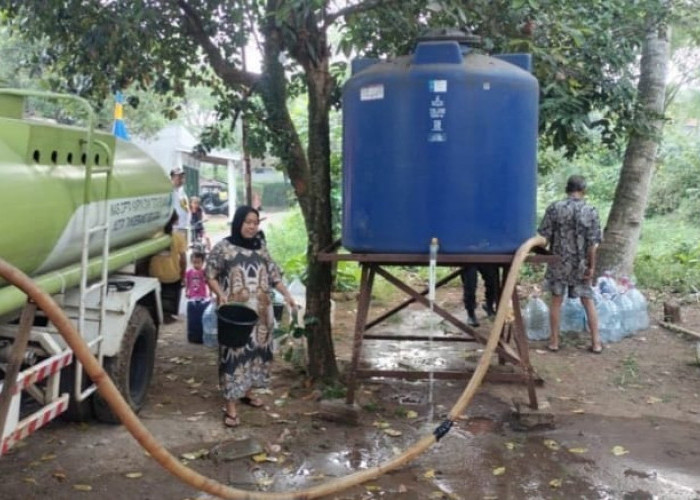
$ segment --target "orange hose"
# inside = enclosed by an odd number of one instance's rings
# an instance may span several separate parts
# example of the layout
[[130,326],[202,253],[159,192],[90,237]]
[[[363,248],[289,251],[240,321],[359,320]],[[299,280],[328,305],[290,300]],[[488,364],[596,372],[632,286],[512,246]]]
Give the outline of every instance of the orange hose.
[[[368,469],[310,488],[294,492],[252,492],[229,487],[187,468],[161,445],[141,422],[125,401],[109,377],[92,354],[73,324],[51,297],[26,275],[0,258],[0,276],[21,290],[42,309],[49,319],[54,324],[96,385],[99,392],[132,435],[151,456],[168,471],[183,482],[202,491],[227,499],[272,500],[292,500],[317,498],[329,495],[376,478],[413,460],[443,436],[437,431],[422,438],[401,454],[382,465]],[[545,239],[538,236],[529,239],[516,251],[501,297],[497,314],[482,356],[466,388],[449,413],[448,425],[459,416],[470,402],[485,376],[493,354],[497,346],[509,306],[508,302],[515,286],[517,274],[527,255],[533,247],[545,245]]]

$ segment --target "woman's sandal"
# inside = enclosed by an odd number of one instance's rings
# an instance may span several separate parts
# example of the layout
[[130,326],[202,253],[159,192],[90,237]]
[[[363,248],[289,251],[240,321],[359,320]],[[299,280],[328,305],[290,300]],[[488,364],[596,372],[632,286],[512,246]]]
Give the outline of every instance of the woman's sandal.
[[243,404],[256,408],[261,408],[259,407],[265,406],[264,405],[263,401],[257,398],[251,398],[247,396],[246,396],[239,398],[240,403]]
[[223,422],[225,426],[231,428],[238,427],[240,424],[240,420],[238,416],[239,415],[230,415],[229,413],[225,412],[224,411],[224,415]]
[[589,347],[589,351],[594,354],[601,354],[603,351],[603,347],[601,344],[598,348],[591,346]]
[[558,352],[559,350],[559,346],[547,345],[547,349],[552,352]]

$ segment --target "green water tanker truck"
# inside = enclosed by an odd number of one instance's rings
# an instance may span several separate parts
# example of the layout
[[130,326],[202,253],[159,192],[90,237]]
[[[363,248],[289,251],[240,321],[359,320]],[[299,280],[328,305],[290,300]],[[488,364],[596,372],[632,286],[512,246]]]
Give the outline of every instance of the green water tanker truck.
[[[149,257],[168,248],[171,240],[162,230],[172,211],[172,186],[163,169],[136,146],[94,128],[94,114],[85,100],[72,96],[0,88],[0,258],[23,271],[52,296],[71,319],[134,410],[138,411],[144,402],[154,367],[157,333],[162,320],[159,281],[140,273]],[[4,394],[0,395],[0,455],[8,451],[13,444],[60,414],[77,421],[94,417],[109,422],[117,421],[55,328],[39,310],[32,314],[31,328],[20,329],[19,320],[28,298],[12,285],[0,279],[0,385]],[[48,99],[84,109],[86,126],[63,126],[40,119],[28,119],[25,114],[28,99]],[[21,366],[15,379],[9,366],[26,341]]]

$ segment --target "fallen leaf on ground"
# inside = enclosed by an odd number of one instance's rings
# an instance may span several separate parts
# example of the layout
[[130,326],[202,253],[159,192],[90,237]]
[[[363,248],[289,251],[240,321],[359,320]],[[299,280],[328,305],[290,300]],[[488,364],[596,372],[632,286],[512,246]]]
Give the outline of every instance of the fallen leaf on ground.
[[587,448],[581,447],[576,447],[574,448],[569,448],[568,451],[575,454],[582,454],[587,452],[588,450]]
[[377,485],[365,485],[365,489],[368,491],[373,492],[377,492],[381,491],[381,487]]
[[277,444],[268,443],[266,447],[267,451],[270,453],[276,454],[281,452],[281,445]]
[[143,477],[143,473],[141,472],[131,472],[125,474],[125,477],[131,479],[135,479]]
[[254,455],[251,457],[254,462],[259,463],[267,461],[267,457],[268,458],[266,453],[259,453],[261,454]]
[[403,484],[400,484],[397,489],[397,492],[400,493],[406,493],[408,492],[408,488]]
[[611,450],[613,455],[618,456],[624,455],[630,452],[623,447],[624,446],[616,445]]
[[274,479],[267,477],[263,478],[261,478],[256,481],[256,484],[263,487],[272,486],[270,485],[274,484]]
[[508,450],[513,450],[515,447],[515,443],[511,442],[507,442],[506,441],[505,446]]
[[374,421],[372,425],[380,429],[384,429],[389,428],[390,424],[388,422],[378,421]]
[[571,410],[571,413],[580,414],[586,413],[585,412],[585,410],[581,408],[579,408]]
[[431,479],[435,478],[435,470],[433,469],[428,469],[423,475],[423,477],[427,479]]
[[33,484],[38,485],[38,482],[32,477],[25,477],[24,479],[23,477],[23,482],[29,483]]
[[402,432],[394,429],[388,428],[383,430],[385,434],[386,434],[392,437],[397,437],[402,435]]
[[550,487],[555,489],[561,487],[562,483],[562,480],[560,479],[552,479],[549,483],[549,485]]
[[208,456],[209,452],[209,450],[205,449],[201,449],[193,452],[187,452],[180,455],[181,458],[187,460],[196,460],[203,457]]
[[662,401],[660,398],[652,396],[648,396],[646,399],[646,403],[649,404],[654,404],[662,402]]
[[87,492],[88,491],[92,491],[92,487],[91,485],[83,484],[74,484],[72,488],[78,491],[83,491]]
[[413,410],[410,410],[406,412],[406,418],[410,419],[414,419],[418,417],[418,413],[417,412]]
[[52,453],[47,453],[43,455],[40,458],[41,461],[48,461],[52,460],[56,458],[56,454]]
[[64,471],[55,471],[52,473],[52,477],[53,477],[59,481],[61,482],[64,481],[67,477]]
[[547,439],[543,442],[545,446],[551,450],[556,451],[560,449],[560,448],[559,444],[555,441],[551,439]]
[[504,466],[500,466],[502,467],[498,467],[494,468],[492,472],[494,476],[499,476],[505,474],[506,470],[506,467]]

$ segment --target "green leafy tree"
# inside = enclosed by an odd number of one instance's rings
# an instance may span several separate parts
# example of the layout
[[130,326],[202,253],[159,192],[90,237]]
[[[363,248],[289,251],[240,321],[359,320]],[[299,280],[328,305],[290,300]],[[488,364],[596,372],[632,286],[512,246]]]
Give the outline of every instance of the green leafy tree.
[[[492,52],[532,51],[536,62],[535,72],[542,84],[541,125],[542,141],[573,154],[588,138],[591,127],[597,127],[610,145],[626,134],[640,117],[634,112],[634,70],[646,32],[646,16],[660,5],[662,0],[593,0],[583,3],[572,0],[358,0],[340,8],[326,0],[113,0],[0,0],[0,7],[22,33],[34,40],[50,40],[46,56],[62,77],[64,90],[90,96],[99,102],[116,89],[141,88],[181,97],[188,86],[206,86],[216,100],[216,112],[221,126],[204,129],[204,147],[231,141],[235,120],[242,115],[251,126],[251,145],[261,150],[268,144],[286,169],[301,208],[308,235],[307,305],[311,375],[333,378],[337,373],[330,330],[331,265],[317,261],[316,254],[332,242],[330,109],[337,104],[344,65],[333,61],[335,53],[381,57],[409,53],[419,33],[431,26],[452,26],[481,35],[483,51]],[[300,133],[287,106],[291,97],[306,94],[306,133]],[[263,57],[259,74],[243,68],[243,48],[256,45]]]

